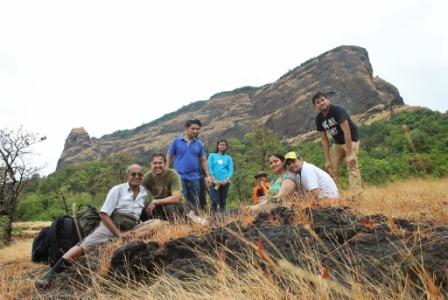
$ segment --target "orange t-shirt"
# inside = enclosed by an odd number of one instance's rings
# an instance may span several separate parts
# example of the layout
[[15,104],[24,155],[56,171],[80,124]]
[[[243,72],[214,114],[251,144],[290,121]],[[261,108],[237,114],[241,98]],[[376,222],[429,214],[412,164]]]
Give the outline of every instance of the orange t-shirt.
[[256,185],[253,189],[253,198],[254,204],[258,204],[260,200],[259,197],[260,197],[259,194],[266,195],[267,195],[269,187],[270,187],[270,183],[269,182],[265,182],[264,185],[260,186],[261,185]]

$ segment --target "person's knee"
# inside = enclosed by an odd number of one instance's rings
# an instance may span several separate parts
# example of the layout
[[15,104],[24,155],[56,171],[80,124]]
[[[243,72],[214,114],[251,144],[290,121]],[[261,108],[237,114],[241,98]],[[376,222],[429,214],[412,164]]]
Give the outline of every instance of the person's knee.
[[66,260],[70,262],[73,262],[76,258],[81,256],[85,253],[84,248],[78,245],[75,245],[64,254],[63,257]]

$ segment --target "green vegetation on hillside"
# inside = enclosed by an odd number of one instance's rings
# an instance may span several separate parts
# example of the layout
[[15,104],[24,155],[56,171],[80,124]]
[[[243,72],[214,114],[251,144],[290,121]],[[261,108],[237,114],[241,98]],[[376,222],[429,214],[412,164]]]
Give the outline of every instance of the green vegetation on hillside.
[[[362,176],[365,184],[378,185],[413,177],[442,177],[448,175],[448,155],[446,151],[448,147],[448,115],[424,109],[416,111],[400,113],[388,121],[380,121],[370,125],[361,126],[361,143],[360,164]],[[105,161],[88,162],[76,165],[69,165],[44,178],[38,179],[34,178],[26,193],[19,203],[16,216],[21,220],[45,220],[65,213],[64,198],[68,209],[74,201],[78,204],[92,203],[98,207],[104,202],[107,191],[114,185],[123,181],[125,167],[137,159],[128,154],[119,152]],[[229,154],[233,156],[235,168],[229,195],[230,206],[237,206],[241,203],[251,203],[251,190],[255,183],[253,176],[258,170],[268,170],[267,157],[270,153],[296,150],[308,161],[322,168],[324,160],[320,141],[304,143],[295,147],[291,147],[284,143],[270,131],[264,129],[247,134],[242,140],[230,139]],[[342,186],[347,187],[347,177],[344,171],[342,177]],[[209,150],[213,149],[211,144]]]
[[117,137],[124,138],[129,136],[142,130],[147,127],[157,125],[161,123],[175,118],[179,115],[183,113],[195,111],[201,109],[206,104],[206,100],[200,100],[191,103],[187,105],[183,106],[179,109],[173,112],[166,114],[159,118],[148,123],[143,124],[133,129],[119,130],[114,132],[110,134],[103,135],[102,138],[108,138]]
[[71,214],[72,204],[75,203],[78,205],[91,204],[98,207],[103,203],[110,188],[118,183],[123,182],[127,166],[136,161],[136,158],[129,154],[125,153],[117,153],[102,161],[94,161],[73,165],[67,165],[46,177],[39,179],[34,178],[32,182],[25,191],[25,195],[19,202],[16,211],[16,217],[20,220],[48,220],[56,216],[67,214]]
[[210,98],[213,98],[226,96],[241,93],[250,93],[255,91],[259,89],[259,87],[248,86],[244,86],[244,87],[237,88],[233,90],[229,91],[225,91],[217,93],[211,96]]
[[[125,138],[130,136],[150,126],[158,125],[164,122],[175,118],[182,113],[191,112],[199,110],[206,105],[207,100],[201,100],[192,102],[171,113],[168,113],[157,119],[147,123],[145,123],[135,128],[131,129],[118,130],[110,134],[103,135],[101,138]],[[211,98],[240,93],[246,92],[247,93],[252,92],[258,89],[258,87],[246,86],[229,91],[225,91],[214,94]]]

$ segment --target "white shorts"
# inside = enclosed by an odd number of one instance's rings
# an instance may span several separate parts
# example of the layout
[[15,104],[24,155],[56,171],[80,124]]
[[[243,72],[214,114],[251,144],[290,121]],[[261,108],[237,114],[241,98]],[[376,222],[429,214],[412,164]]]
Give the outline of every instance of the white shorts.
[[80,246],[86,251],[91,248],[99,244],[104,243],[116,237],[116,235],[109,230],[104,224],[103,222],[100,222],[100,225],[90,234],[80,243]]
[[[85,252],[86,251],[99,244],[104,243],[112,239],[118,237],[113,233],[105,226],[103,222],[100,222],[100,225],[80,243],[79,246],[83,248]],[[132,230],[132,231],[142,227],[149,224],[154,224],[158,223],[154,220],[150,220],[146,221],[136,225]]]

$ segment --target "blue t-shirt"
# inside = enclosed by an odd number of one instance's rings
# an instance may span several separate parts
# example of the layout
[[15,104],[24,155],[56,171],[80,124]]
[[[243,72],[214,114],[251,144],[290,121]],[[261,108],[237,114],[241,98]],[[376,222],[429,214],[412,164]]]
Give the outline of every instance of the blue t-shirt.
[[183,180],[196,180],[202,178],[201,171],[201,167],[200,160],[202,157],[206,157],[206,154],[204,145],[199,139],[195,139],[188,143],[183,136],[176,137],[171,143],[168,149],[167,154],[174,157],[174,168],[179,174]]
[[220,181],[228,179],[233,175],[233,163],[232,159],[229,155],[225,154],[224,155],[219,153],[211,153],[208,158],[208,162],[209,172],[216,180]]

